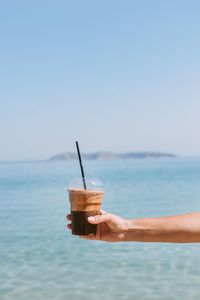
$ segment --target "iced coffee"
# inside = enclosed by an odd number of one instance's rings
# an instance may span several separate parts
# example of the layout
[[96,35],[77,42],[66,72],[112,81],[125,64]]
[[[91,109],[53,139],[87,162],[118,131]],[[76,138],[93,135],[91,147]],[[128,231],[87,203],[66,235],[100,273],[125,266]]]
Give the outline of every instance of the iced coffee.
[[90,216],[98,215],[100,212],[101,205],[103,198],[104,193],[102,189],[102,184],[97,180],[87,179],[87,189],[81,188],[81,180],[76,180],[70,184],[70,186],[68,190],[69,194],[69,199],[71,207],[72,227],[72,234],[77,235],[83,235],[96,234],[97,225],[91,224],[86,220]]

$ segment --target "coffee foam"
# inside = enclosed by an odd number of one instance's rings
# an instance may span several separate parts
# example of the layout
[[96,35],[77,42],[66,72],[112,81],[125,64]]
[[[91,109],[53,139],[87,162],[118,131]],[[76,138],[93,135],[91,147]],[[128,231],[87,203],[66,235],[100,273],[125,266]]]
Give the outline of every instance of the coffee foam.
[[69,194],[69,199],[71,206],[71,210],[74,211],[99,211],[102,202],[103,196],[104,195],[103,191],[88,190],[78,189],[70,189],[68,190]]

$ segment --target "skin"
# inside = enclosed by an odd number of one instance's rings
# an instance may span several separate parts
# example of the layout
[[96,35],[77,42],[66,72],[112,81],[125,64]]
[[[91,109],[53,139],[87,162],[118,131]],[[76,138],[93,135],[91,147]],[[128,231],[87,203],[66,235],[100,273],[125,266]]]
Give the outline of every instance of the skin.
[[[96,235],[79,236],[84,239],[105,241],[108,242],[124,242],[128,241],[143,242],[158,242],[181,243],[200,243],[200,213],[198,212],[179,215],[155,218],[141,218],[129,220],[120,217],[106,212],[101,210],[100,214],[93,217],[89,217],[88,220],[91,224],[97,224],[97,231]],[[67,220],[71,221],[71,214],[67,215]],[[70,223],[66,226],[71,230],[71,225]]]

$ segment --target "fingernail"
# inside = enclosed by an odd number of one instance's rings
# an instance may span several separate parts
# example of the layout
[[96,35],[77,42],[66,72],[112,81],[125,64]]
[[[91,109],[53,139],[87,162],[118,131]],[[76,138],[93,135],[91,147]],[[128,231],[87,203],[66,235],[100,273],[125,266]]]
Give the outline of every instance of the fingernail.
[[94,222],[95,220],[95,218],[91,216],[89,218],[88,216],[88,221],[90,221]]

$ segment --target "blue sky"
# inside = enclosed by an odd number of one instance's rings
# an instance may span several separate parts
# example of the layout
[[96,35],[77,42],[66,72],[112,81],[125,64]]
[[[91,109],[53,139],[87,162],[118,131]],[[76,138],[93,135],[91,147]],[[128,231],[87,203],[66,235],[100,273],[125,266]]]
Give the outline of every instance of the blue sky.
[[125,151],[164,151],[186,155],[200,155],[200,141],[199,137],[200,125],[200,34],[199,1],[162,1],[158,0],[106,1],[45,1],[12,1],[0,1],[0,130],[0,160],[35,159],[44,159],[61,152],[75,150],[74,140],[78,139],[83,152],[99,150]]

